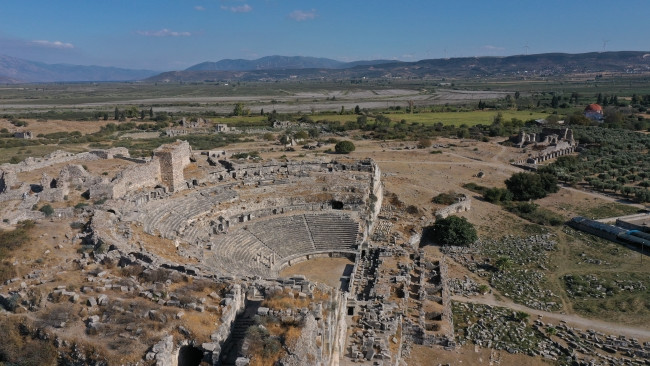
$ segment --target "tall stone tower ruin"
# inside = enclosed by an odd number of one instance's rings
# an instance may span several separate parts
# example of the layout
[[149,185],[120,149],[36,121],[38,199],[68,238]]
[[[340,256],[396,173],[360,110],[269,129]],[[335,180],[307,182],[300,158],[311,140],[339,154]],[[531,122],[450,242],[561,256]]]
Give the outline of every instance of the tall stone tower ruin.
[[186,188],[183,172],[184,168],[190,163],[191,148],[188,142],[177,140],[175,143],[163,145],[154,150],[154,156],[159,159],[160,165],[161,183],[167,186],[170,191],[173,192]]

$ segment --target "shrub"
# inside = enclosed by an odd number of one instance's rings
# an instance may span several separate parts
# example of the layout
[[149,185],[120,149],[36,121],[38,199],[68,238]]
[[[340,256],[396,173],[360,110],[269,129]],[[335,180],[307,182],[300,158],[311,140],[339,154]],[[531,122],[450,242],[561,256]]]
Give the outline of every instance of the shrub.
[[350,141],[344,140],[346,141],[340,141],[335,145],[335,149],[336,153],[341,154],[349,154],[349,153],[354,151],[355,149],[355,145]]
[[506,206],[507,210],[515,214],[520,217],[540,225],[547,225],[556,226],[561,225],[564,221],[562,217],[549,210],[541,208],[537,204],[525,202],[519,202]]
[[441,193],[436,196],[432,198],[432,203],[438,204],[449,205],[450,205],[456,202],[457,195],[455,192],[451,191],[446,193]]
[[412,215],[418,215],[420,213],[419,209],[415,206],[414,205],[410,205],[406,208],[406,212]]
[[472,182],[471,182],[463,185],[463,187],[474,192],[484,195],[489,188],[484,186],[482,186]]
[[48,217],[52,216],[54,213],[54,209],[48,204],[46,204],[39,209],[40,212],[42,212]]
[[512,192],[506,189],[502,188],[497,188],[496,187],[487,189],[483,195],[483,198],[487,201],[492,203],[507,202],[512,200],[513,196]]
[[77,203],[74,207],[76,209],[81,209],[89,205],[87,204],[89,203],[79,202],[81,203]]
[[431,147],[432,143],[433,142],[429,139],[425,138],[421,138],[418,142],[418,148],[422,149]]

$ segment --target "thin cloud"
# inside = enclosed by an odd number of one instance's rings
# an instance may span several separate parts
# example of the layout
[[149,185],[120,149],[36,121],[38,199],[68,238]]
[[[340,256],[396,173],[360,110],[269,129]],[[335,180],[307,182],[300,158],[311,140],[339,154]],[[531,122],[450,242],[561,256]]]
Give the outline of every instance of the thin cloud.
[[136,31],[136,33],[143,36],[152,37],[187,37],[193,35],[189,32],[182,32],[172,31],[168,29],[165,29],[167,28],[155,31]]
[[36,40],[35,40],[35,41],[30,42],[39,46],[40,46],[52,48],[65,49],[70,49],[74,48],[74,45],[70,43],[66,43],[59,41]]
[[233,12],[234,13],[245,13],[249,12],[253,10],[253,8],[247,4],[243,4],[245,5],[237,6],[221,6],[221,9]]
[[205,11],[206,9],[202,6],[194,6],[194,9],[198,11]]
[[289,18],[290,18],[296,21],[303,21],[310,20],[314,19],[317,15],[316,10],[313,9],[309,11],[297,10],[294,11],[289,14]]
[[483,49],[493,51],[502,51],[506,49],[503,47],[499,47],[491,45],[486,45],[481,48]]

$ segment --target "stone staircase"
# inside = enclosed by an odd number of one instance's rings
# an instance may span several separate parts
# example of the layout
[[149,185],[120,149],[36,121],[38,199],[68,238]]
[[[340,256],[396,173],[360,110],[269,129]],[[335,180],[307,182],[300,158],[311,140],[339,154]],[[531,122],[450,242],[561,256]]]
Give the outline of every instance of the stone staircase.
[[249,327],[255,325],[254,317],[257,313],[257,309],[261,306],[261,301],[248,301],[244,312],[238,315],[233,324],[229,338],[224,343],[219,359],[219,364],[223,366],[235,366],[235,360],[240,356],[241,349]]

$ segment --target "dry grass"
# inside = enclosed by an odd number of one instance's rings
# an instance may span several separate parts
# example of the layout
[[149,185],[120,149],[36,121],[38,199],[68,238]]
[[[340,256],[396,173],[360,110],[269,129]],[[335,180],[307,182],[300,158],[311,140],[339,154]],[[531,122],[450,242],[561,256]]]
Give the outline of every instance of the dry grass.
[[182,325],[192,333],[192,337],[201,343],[210,342],[210,336],[217,328],[219,324],[219,318],[217,314],[206,312],[201,312],[184,310],[185,314],[178,324]]
[[176,263],[197,263],[196,259],[182,257],[178,254],[173,241],[159,237],[153,236],[148,234],[143,231],[142,226],[133,224],[131,226],[134,242],[140,242],[145,250],[156,255]]
[[33,119],[20,119],[28,123],[28,127],[17,127],[11,124],[8,120],[0,119],[0,128],[7,128],[10,132],[21,131],[32,131],[33,135],[44,134],[59,132],[69,132],[78,131],[85,135],[88,134],[98,132],[102,126],[115,121],[71,121],[57,120],[41,121]]
[[308,298],[299,298],[297,293],[289,294],[290,291],[285,289],[284,291],[275,294],[264,299],[261,305],[262,306],[277,310],[292,309],[307,307],[312,303],[323,302],[329,299],[329,294],[315,289],[313,293],[313,299]]

